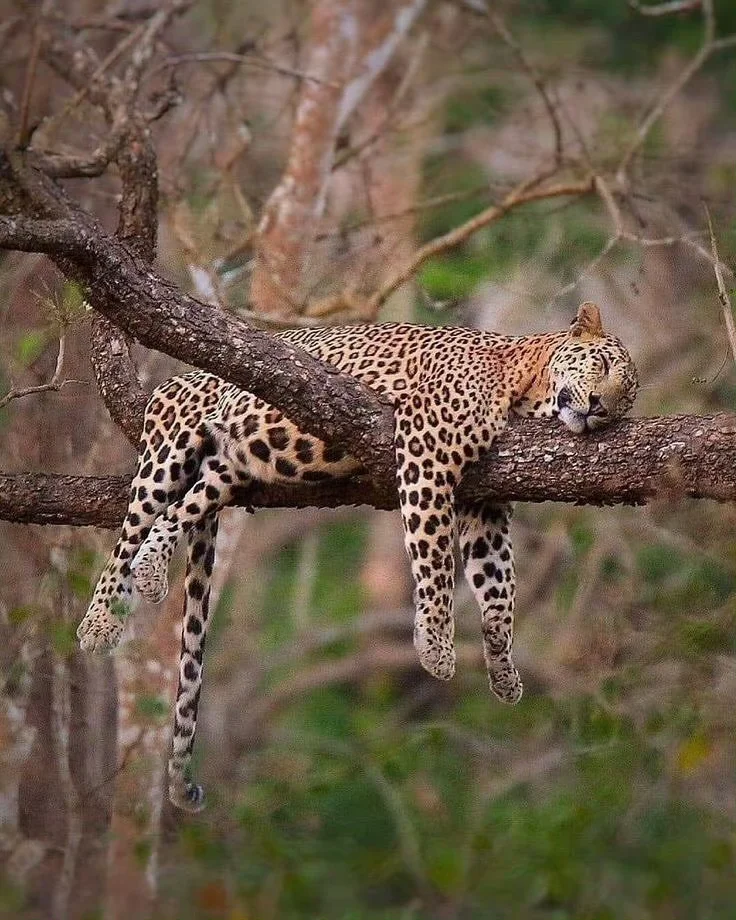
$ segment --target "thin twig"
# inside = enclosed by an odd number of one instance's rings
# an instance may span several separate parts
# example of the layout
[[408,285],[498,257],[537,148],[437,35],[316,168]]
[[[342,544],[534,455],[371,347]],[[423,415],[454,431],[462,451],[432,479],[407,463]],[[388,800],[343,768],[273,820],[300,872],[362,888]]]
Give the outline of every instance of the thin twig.
[[496,13],[487,10],[486,14],[494,30],[516,57],[539,93],[552,125],[554,134],[554,149],[555,161],[560,164],[563,158],[563,141],[562,130],[556,104],[552,99],[547,89],[546,82],[540,73],[528,59],[522,47],[507,27],[503,18]]
[[691,11],[702,7],[702,0],[671,0],[651,6],[643,5],[637,0],[628,0],[630,7],[645,16],[656,17]]
[[499,203],[491,206],[469,220],[445,234],[432,240],[423,246],[368,299],[367,308],[369,312],[374,312],[386,301],[391,294],[412,277],[426,261],[461,244],[479,230],[495,222],[520,205],[532,202],[565,196],[580,196],[588,194],[594,190],[594,177],[590,176],[581,181],[560,184],[543,188],[536,188],[556,172],[556,167],[526,180],[518,185]]
[[628,181],[627,172],[633,158],[645,141],[650,131],[673,99],[699,70],[713,52],[729,45],[723,43],[736,39],[736,36],[723,39],[718,42],[715,41],[715,19],[713,5],[713,0],[700,0],[704,19],[704,30],[702,43],[697,53],[670,86],[666,89],[641,123],[634,138],[629,145],[622,158],[616,174],[617,181],[621,187],[625,187]]
[[491,189],[491,183],[486,183],[471,188],[442,194],[431,197],[405,208],[391,213],[364,218],[342,226],[336,230],[319,233],[314,237],[317,242],[335,238],[340,238],[347,234],[354,233],[369,227],[401,220],[415,215],[423,211],[488,194]]
[[714,271],[717,284],[719,298],[722,308],[727,334],[734,360],[736,363],[736,327],[734,323],[732,304],[725,285],[713,226],[708,206],[704,204],[709,230]]
[[22,388],[11,387],[7,394],[0,399],[0,410],[13,400],[23,398],[33,394],[52,391],[59,391],[65,386],[72,383],[81,384],[85,381],[72,379],[62,379],[65,350],[65,335],[59,335],[59,346],[56,365],[52,378],[48,383]]
[[85,83],[65,105],[58,117],[54,119],[53,128],[57,130],[62,121],[75,111],[78,107],[87,97],[95,85],[118,60],[124,55],[126,51],[140,40],[145,30],[143,26],[139,26],[135,31],[130,33],[118,43],[104,59]]
[[141,39],[135,48],[131,57],[131,61],[124,76],[124,84],[129,107],[137,95],[143,70],[153,54],[159,33],[165,29],[174,17],[183,13],[193,4],[194,0],[173,0],[168,6],[154,15],[145,25]]
[[97,30],[106,31],[112,31],[129,33],[135,29],[135,25],[131,22],[127,22],[118,18],[90,17],[91,18],[77,20],[69,25],[75,31]]
[[397,114],[406,93],[414,80],[418,68],[426,49],[426,37],[417,43],[414,53],[409,61],[399,85],[393,97],[387,106],[378,126],[367,137],[348,148],[339,152],[335,157],[332,167],[333,172],[343,167],[352,159],[364,153],[387,134],[393,118]]
[[327,81],[301,70],[277,64],[269,59],[251,52],[244,54],[222,51],[208,52],[186,53],[170,57],[155,67],[151,72],[150,77],[164,70],[178,67],[188,63],[214,63],[223,62],[239,64],[252,64],[272,71],[281,75],[338,88],[340,86],[333,82]]
[[102,175],[116,155],[123,137],[123,131],[116,127],[96,150],[89,154],[64,154],[51,151],[34,151],[34,165],[51,178],[92,178]]
[[568,295],[579,286],[584,278],[597,268],[610,252],[620,241],[621,237],[615,234],[610,236],[599,252],[587,263],[583,269],[579,271],[575,279],[557,290],[552,299],[552,303]]
[[20,107],[19,124],[17,135],[17,145],[22,148],[27,144],[29,136],[29,121],[30,103],[35,80],[42,39],[42,35],[40,25],[41,19],[46,13],[49,7],[49,0],[45,0],[34,26],[31,48],[23,88]]

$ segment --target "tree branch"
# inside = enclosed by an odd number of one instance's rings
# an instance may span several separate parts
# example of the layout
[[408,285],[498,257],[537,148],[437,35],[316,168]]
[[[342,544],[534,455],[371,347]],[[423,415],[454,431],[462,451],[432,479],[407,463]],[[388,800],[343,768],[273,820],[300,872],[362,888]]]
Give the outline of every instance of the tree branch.
[[[493,498],[537,502],[549,500],[583,504],[642,504],[656,498],[678,499],[685,497],[730,501],[736,499],[736,469],[732,463],[736,444],[736,415],[724,414],[713,416],[674,416],[627,420],[595,436],[580,437],[570,434],[556,422],[514,419],[495,450],[465,474],[459,493],[467,499]],[[63,476],[35,473],[0,474],[0,519],[26,524],[60,524],[116,528],[122,520],[128,498],[129,478],[124,476],[96,477]],[[393,460],[386,464],[375,464],[370,475],[312,486],[258,485],[239,495],[236,503],[254,507],[331,507],[366,504],[385,511],[398,507]]]
[[379,463],[392,463],[391,436],[376,439],[374,432],[389,432],[392,417],[390,407],[354,378],[347,377],[281,340],[253,328],[232,316],[177,291],[98,227],[67,220],[34,220],[0,215],[0,247],[47,253],[65,271],[72,265],[75,278],[86,286],[88,300],[97,311],[145,345],[209,371],[248,390],[279,407],[300,426],[331,443],[350,445],[353,455],[369,470]]
[[18,388],[11,386],[9,390],[0,400],[0,410],[12,401],[43,392],[58,391],[68,384],[81,382],[62,378],[65,352],[65,335],[60,333],[56,365],[51,380],[45,383],[26,387]]
[[[174,0],[121,41],[112,54],[116,59],[134,45],[130,61],[121,80],[114,80],[107,75],[105,63],[99,64],[91,49],[78,44],[63,22],[53,18],[47,19],[45,57],[50,65],[82,93],[89,94],[91,101],[101,109],[110,127],[108,137],[99,148],[87,157],[36,154],[35,164],[49,176],[100,175],[113,159],[118,163],[121,185],[117,237],[145,261],[152,262],[155,254],[158,213],[158,189],[156,157],[146,119],[136,110],[142,74],[153,53],[157,38],[173,17],[185,11],[191,4],[190,0]],[[142,412],[148,395],[141,387],[127,337],[108,320],[97,313],[92,324],[90,357],[99,391],[111,416],[134,444],[138,440]]]

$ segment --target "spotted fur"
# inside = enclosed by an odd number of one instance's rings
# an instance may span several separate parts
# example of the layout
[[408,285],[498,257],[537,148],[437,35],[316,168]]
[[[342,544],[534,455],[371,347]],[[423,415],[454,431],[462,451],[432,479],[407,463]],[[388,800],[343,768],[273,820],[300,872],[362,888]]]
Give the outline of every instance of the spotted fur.
[[[455,669],[453,602],[455,537],[459,538],[465,573],[481,609],[484,652],[492,691],[503,702],[516,703],[523,690],[512,656],[515,580],[509,504],[456,501],[454,492],[465,468],[490,447],[512,412],[526,417],[557,417],[576,434],[600,426],[626,413],[634,400],[637,383],[635,367],[619,339],[603,332],[597,306],[583,303],[569,331],[516,338],[456,327],[435,328],[396,324],[291,330],[280,337],[356,378],[393,400],[397,481],[406,545],[415,584],[414,642],[422,665],[438,679],[451,679]],[[167,568],[180,537],[187,535],[186,609],[184,614],[172,757],[169,764],[170,797],[179,806],[195,811],[202,805],[202,788],[187,780],[200,694],[218,511],[231,501],[233,490],[252,481],[316,482],[351,475],[359,465],[341,449],[298,429],[279,409],[207,373],[196,372],[170,379],[154,392],[147,407],[137,469],[120,538],[98,582],[90,607],[77,632],[83,649],[102,650],[115,647],[138,596],[157,603],[167,595]]]

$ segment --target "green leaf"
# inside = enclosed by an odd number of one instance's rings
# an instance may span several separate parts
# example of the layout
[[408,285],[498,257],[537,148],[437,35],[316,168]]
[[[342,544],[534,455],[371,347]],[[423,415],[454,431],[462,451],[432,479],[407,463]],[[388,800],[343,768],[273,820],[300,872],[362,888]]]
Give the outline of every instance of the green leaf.
[[50,640],[54,649],[59,656],[66,657],[72,654],[76,648],[76,638],[75,627],[73,624],[64,622],[53,622],[48,624],[47,629]]
[[27,604],[12,608],[7,614],[9,623],[15,626],[19,625],[38,614],[38,609],[33,605]]
[[141,695],[136,699],[135,706],[135,711],[141,717],[155,721],[162,721],[168,717],[169,711],[169,706],[167,702],[163,697],[150,695]]
[[46,331],[42,330],[30,330],[23,335],[18,343],[16,351],[16,357],[19,363],[25,367],[30,366],[42,353],[46,346],[48,338]]

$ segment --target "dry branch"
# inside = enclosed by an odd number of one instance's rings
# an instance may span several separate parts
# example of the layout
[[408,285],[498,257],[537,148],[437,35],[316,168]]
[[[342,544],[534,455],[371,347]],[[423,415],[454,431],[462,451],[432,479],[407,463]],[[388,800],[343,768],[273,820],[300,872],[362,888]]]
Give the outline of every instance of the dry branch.
[[210,371],[279,406],[302,427],[332,442],[350,444],[356,457],[370,467],[380,447],[370,433],[380,429],[388,411],[369,390],[353,378],[345,377],[305,354],[227,314],[179,292],[101,230],[65,220],[49,221],[0,216],[0,248],[45,252],[65,266],[72,265],[75,278],[85,285],[90,305],[143,344]]
[[728,338],[733,358],[736,362],[736,327],[734,323],[733,310],[730,298],[726,288],[714,230],[710,213],[706,205],[705,209],[709,231],[714,272]]
[[561,123],[557,106],[553,100],[544,78],[529,60],[525,52],[517,40],[508,28],[502,16],[486,8],[485,12],[495,32],[510,49],[536,88],[551,123],[554,137],[554,153],[556,162],[560,164],[563,159],[563,137]]
[[[713,54],[734,46],[736,42],[736,36],[731,35],[716,40],[716,24],[714,8],[714,0],[699,0],[698,6],[702,7],[703,17],[703,40],[695,55],[670,85],[663,91],[640,124],[633,138],[625,151],[617,170],[616,177],[620,186],[625,187],[628,182],[628,170],[634,157],[645,142],[651,130],[660,118],[665,110],[684,87],[703,67],[706,62]],[[646,10],[649,15],[654,15],[652,7]],[[671,7],[667,12],[675,11]],[[646,8],[639,8],[643,13]]]
[[4,408],[11,401],[44,392],[58,391],[70,383],[78,383],[78,381],[62,378],[63,371],[65,350],[65,334],[60,334],[58,352],[55,368],[51,380],[45,383],[24,387],[11,386],[9,390],[0,400],[0,409]]
[[577,197],[589,194],[595,190],[595,177],[590,176],[580,181],[563,183],[551,186],[539,187],[557,171],[557,166],[523,181],[507,194],[502,201],[487,208],[463,224],[425,244],[398,270],[394,273],[368,301],[369,312],[375,311],[402,285],[411,279],[428,260],[463,243],[479,230],[499,220],[511,211],[524,204],[559,197]]

